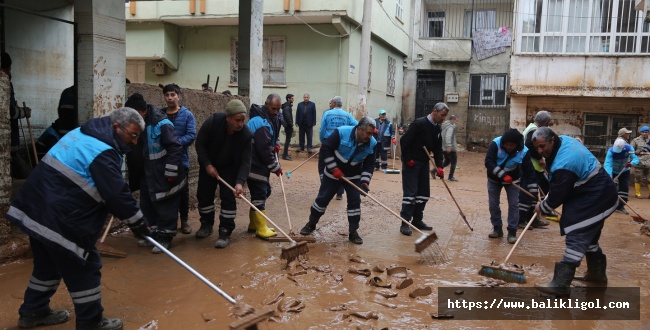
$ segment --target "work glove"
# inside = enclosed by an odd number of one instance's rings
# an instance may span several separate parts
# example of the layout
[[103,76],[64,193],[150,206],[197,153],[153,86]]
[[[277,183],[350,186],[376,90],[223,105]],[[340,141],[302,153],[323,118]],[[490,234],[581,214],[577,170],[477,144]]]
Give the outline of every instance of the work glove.
[[631,162],[627,162],[625,165],[626,169],[627,168],[633,167],[632,166]]
[[344,177],[344,174],[338,167],[331,171],[332,174],[335,178],[340,179]]
[[280,152],[281,149],[279,145],[275,145],[274,147],[274,151],[276,154]]
[[510,184],[514,181],[513,180],[511,176],[509,175],[505,175],[503,178],[503,182]]
[[360,187],[366,194],[370,191],[369,188],[368,184],[366,183],[362,183],[361,182]]
[[416,166],[415,165],[415,164],[414,160],[410,160],[406,162],[407,166],[412,167]]
[[397,142],[396,138],[392,138],[392,142],[393,144],[397,144]]
[[378,134],[379,130],[378,132],[378,129],[375,129],[374,132],[374,134]]
[[437,167],[436,174],[439,178],[444,178],[444,169],[441,167]]
[[135,234],[138,238],[146,236],[151,236],[152,234],[151,228],[150,228],[146,218],[142,217],[141,219],[129,225],[130,230]]
[[281,168],[280,168],[276,171],[272,173],[276,174],[279,177],[283,175],[283,172]]

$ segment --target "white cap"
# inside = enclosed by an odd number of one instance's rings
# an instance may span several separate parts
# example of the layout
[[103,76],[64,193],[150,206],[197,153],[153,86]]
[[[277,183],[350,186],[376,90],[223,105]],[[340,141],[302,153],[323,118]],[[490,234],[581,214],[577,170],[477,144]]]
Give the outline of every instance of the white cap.
[[624,148],[626,143],[624,139],[620,138],[617,138],[614,143],[613,148],[613,152],[618,153],[620,153],[623,149]]

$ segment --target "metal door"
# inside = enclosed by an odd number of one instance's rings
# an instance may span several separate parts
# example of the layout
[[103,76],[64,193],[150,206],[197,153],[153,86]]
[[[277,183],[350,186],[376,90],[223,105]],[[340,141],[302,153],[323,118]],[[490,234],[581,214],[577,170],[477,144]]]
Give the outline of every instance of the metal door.
[[416,118],[422,117],[427,115],[432,111],[433,107],[436,103],[444,101],[445,79],[445,71],[433,70],[418,70],[417,77],[416,100],[416,105],[415,114]]

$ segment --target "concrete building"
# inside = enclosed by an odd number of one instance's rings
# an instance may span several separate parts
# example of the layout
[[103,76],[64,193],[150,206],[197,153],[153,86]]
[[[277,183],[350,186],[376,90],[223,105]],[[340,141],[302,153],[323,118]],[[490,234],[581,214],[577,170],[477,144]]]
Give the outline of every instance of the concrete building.
[[625,127],[633,131],[632,138],[638,134],[637,128],[650,122],[650,24],[648,18],[648,7],[643,1],[623,0],[575,0],[567,1],[545,0],[516,0],[515,34],[510,73],[511,78],[509,91],[511,103],[510,125],[522,129],[538,110],[548,110],[552,113],[555,130],[559,133],[582,137],[586,146],[597,156],[602,157],[613,142],[620,128]]
[[[319,122],[331,98],[337,95],[343,96],[344,108],[358,116],[359,92],[359,79],[367,77],[366,108],[369,115],[377,117],[378,110],[385,109],[390,119],[400,121],[403,95],[403,63],[409,49],[410,3],[400,0],[369,0],[372,12],[370,44],[366,56],[362,56],[362,29],[364,1],[337,0],[336,1],[263,1],[263,59],[263,92],[250,102],[261,104],[268,93],[295,94],[295,104],[302,101],[303,93],[309,93],[317,108]],[[174,82],[183,87],[199,89],[210,74],[210,86],[220,92],[228,89],[235,95],[238,91],[238,41],[239,7],[237,1],[206,0],[164,1],[131,1],[126,9],[127,77],[133,82],[143,82],[156,85]]]

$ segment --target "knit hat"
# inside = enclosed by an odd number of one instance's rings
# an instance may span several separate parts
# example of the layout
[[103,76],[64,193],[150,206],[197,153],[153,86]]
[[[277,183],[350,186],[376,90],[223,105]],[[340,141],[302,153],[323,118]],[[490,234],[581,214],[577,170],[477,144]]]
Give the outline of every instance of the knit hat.
[[147,109],[147,104],[143,97],[143,95],[138,93],[133,93],[127,100],[125,104],[125,107],[129,107],[139,111],[143,111]]
[[625,128],[621,128],[618,132],[618,137],[622,137],[625,134],[631,134],[632,132],[632,131],[624,127]]
[[380,109],[382,110],[379,110],[379,115],[387,114],[385,113],[387,112],[383,109]]
[[617,138],[614,143],[612,152],[618,153],[622,152],[626,144],[625,140],[622,138]]
[[226,107],[225,111],[226,115],[231,116],[236,114],[243,113],[245,114],[247,112],[246,107],[242,101],[237,99],[232,99],[234,100],[229,101]]
[[650,127],[646,126],[642,126],[639,130],[639,132],[643,132],[650,131]]
[[511,128],[507,130],[506,130],[502,136],[501,141],[502,144],[507,143],[509,142],[514,143],[517,145],[517,150],[522,150],[523,148],[523,136],[517,129]]

